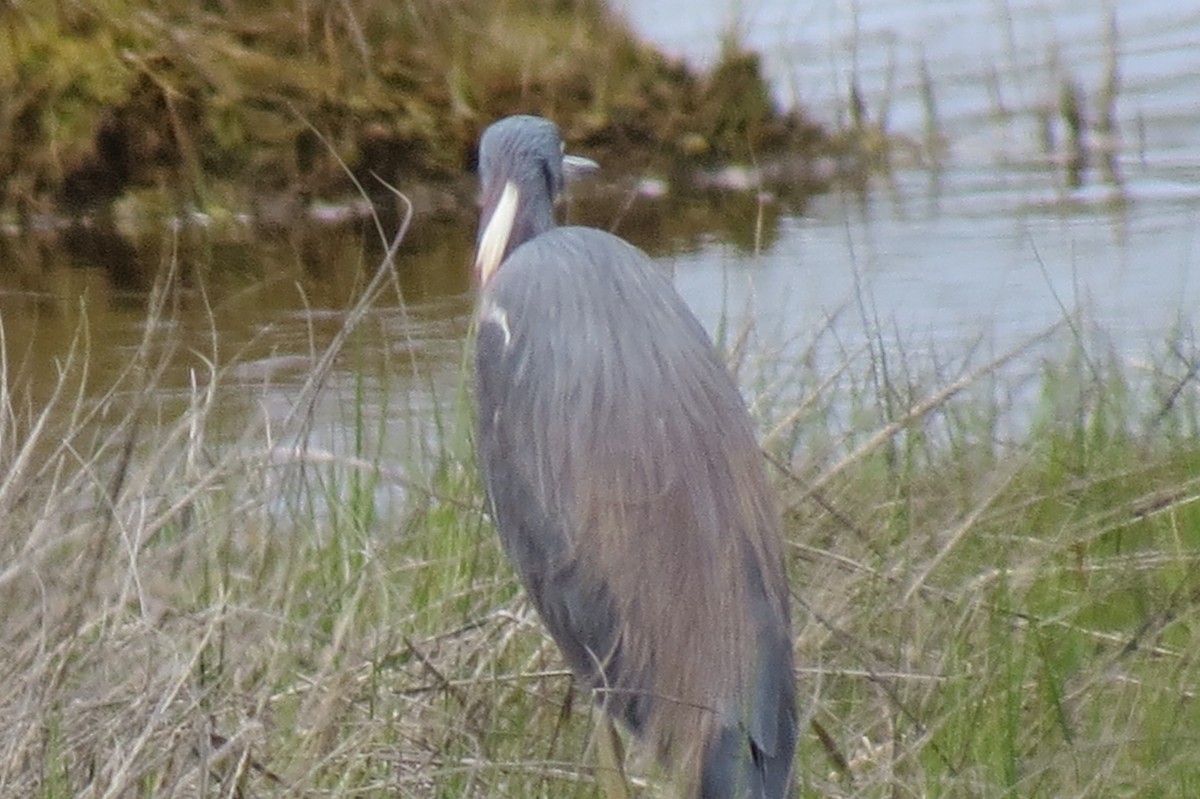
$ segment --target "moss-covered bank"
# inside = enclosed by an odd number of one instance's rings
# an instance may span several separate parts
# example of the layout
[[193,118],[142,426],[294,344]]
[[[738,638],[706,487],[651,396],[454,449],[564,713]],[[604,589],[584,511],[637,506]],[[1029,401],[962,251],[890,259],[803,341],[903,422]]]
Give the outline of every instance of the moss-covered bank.
[[700,75],[636,41],[626,25],[600,0],[509,0],[486,4],[468,0],[346,0],[332,4],[284,0],[86,0],[0,6],[0,203],[11,211],[84,210],[148,186],[201,209],[227,207],[250,195],[341,196],[351,189],[339,158],[359,177],[375,173],[400,183],[437,181],[462,172],[481,128],[494,118],[517,111],[540,112],[558,120],[571,144],[596,154],[637,151],[717,161],[787,147],[820,147],[825,138],[817,126],[774,108],[756,57],[733,48],[712,74]]

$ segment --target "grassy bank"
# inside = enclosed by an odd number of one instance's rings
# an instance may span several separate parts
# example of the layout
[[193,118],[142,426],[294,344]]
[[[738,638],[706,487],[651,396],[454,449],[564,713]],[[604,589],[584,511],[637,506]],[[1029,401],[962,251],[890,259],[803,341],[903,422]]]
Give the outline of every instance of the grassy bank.
[[545,114],[560,122],[570,144],[593,154],[638,152],[703,161],[740,158],[782,147],[821,147],[824,137],[814,125],[775,109],[755,56],[728,47],[725,59],[709,74],[701,75],[637,42],[628,28],[601,0],[473,2],[466,0],[349,0],[337,3],[259,2],[196,3],[191,0],[95,0],[85,3],[9,3],[0,12],[0,207],[28,212],[93,209],[120,198],[151,195],[169,207],[243,210],[248,204],[353,195],[340,160],[364,181],[374,173],[398,185],[445,182],[463,173],[482,127],[500,116],[521,111]]
[[[485,517],[470,452],[465,397],[442,397],[436,441],[401,462],[381,458],[382,442],[363,407],[389,400],[369,393],[376,362],[347,336],[335,345],[342,364],[358,363],[338,429],[315,429],[306,408],[331,392],[330,361],[319,352],[287,418],[219,413],[231,362],[202,347],[192,391],[157,391],[172,347],[170,289],[155,295],[145,343],[111,386],[87,392],[87,331],[63,364],[59,392],[32,407],[18,367],[4,363],[0,420],[0,704],[0,794],[7,796],[595,796],[587,734],[596,718],[578,696],[506,565]],[[1063,334],[1030,382],[1008,386],[987,363],[927,373],[898,360],[883,343],[832,370],[755,355],[742,364],[762,375],[756,409],[784,502],[805,735],[799,749],[805,796],[1186,797],[1197,793],[1200,671],[1193,636],[1200,597],[1200,412],[1194,347],[1164,346],[1161,361],[1135,366]],[[376,501],[382,487],[400,487],[405,500],[393,505]]]

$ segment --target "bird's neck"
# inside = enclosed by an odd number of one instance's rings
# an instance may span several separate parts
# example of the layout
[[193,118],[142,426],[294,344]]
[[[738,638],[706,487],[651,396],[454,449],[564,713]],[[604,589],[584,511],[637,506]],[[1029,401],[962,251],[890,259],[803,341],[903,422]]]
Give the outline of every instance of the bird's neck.
[[555,227],[556,223],[553,199],[548,196],[543,187],[531,186],[528,181],[515,184],[518,192],[517,209],[510,238],[504,254],[505,259],[517,247],[529,240]]
[[555,226],[553,201],[543,187],[529,181],[508,180],[495,193],[480,227],[477,242],[476,267],[481,283],[486,284],[494,273],[516,248]]

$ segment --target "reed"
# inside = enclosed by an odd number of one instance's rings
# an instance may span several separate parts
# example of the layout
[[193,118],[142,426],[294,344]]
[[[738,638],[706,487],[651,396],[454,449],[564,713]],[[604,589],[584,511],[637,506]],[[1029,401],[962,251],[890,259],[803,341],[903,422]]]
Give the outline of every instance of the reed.
[[[386,366],[357,344],[353,329],[390,273],[388,260],[328,349],[313,349],[309,381],[297,390],[295,413],[230,429],[220,407],[232,367],[213,347],[186,393],[160,391],[171,348],[172,280],[166,274],[148,303],[146,338],[124,372],[101,390],[91,383],[87,323],[62,362],[58,386],[35,404],[19,369],[6,359],[0,389],[0,608],[0,713],[0,794],[29,796],[366,796],[594,796],[589,730],[595,721],[517,586],[484,515],[471,452],[466,388],[441,398],[434,443],[414,444],[407,459],[390,460],[373,409],[388,407]],[[1027,348],[990,360],[967,354],[924,363],[875,330],[868,346],[833,361],[816,353],[838,345],[840,316],[787,356],[760,351],[752,332],[730,335],[781,492],[796,613],[801,709],[809,730],[799,749],[804,796],[1190,796],[1200,764],[1194,741],[1200,671],[1190,654],[1200,563],[1200,355],[1184,331],[1137,366],[1061,326]],[[339,391],[344,416],[319,424],[306,409]],[[1019,387],[998,365],[1041,364]],[[655,768],[634,762],[636,780],[655,785]],[[381,502],[382,489],[397,486],[403,501]],[[354,380],[331,380],[334,359]]]

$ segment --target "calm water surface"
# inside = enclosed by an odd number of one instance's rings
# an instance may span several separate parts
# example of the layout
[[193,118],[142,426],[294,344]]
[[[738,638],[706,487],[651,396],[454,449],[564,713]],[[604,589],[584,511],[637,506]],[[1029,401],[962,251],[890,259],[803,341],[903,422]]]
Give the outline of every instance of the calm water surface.
[[[723,317],[753,320],[755,353],[799,353],[829,323],[828,364],[880,339],[914,363],[940,363],[970,350],[996,354],[1077,311],[1086,336],[1097,329],[1119,354],[1134,362],[1195,320],[1200,301],[1200,224],[1200,5],[1166,0],[1115,2],[1115,40],[1103,4],[1073,0],[1042,2],[867,0],[857,3],[774,0],[696,3],[692,0],[625,0],[626,14],[647,39],[700,64],[715,58],[719,35],[734,21],[744,42],[762,51],[782,103],[796,102],[832,125],[846,118],[845,99],[854,74],[876,119],[886,97],[888,130],[911,138],[892,174],[853,191],[836,191],[799,203],[746,194],[703,199],[707,213],[695,216],[695,199],[639,199],[620,215],[607,206],[572,213],[628,236],[675,272],[679,290],[714,331]],[[0,239],[0,303],[11,384],[28,387],[35,407],[85,320],[94,394],[125,364],[143,336],[148,274],[174,259],[186,289],[169,310],[182,344],[169,358],[167,409],[208,378],[209,362],[229,363],[226,425],[232,435],[250,419],[288,415],[312,358],[331,338],[382,248],[366,223],[360,228],[318,226],[299,232],[219,238],[198,226],[133,242],[104,235],[6,232]],[[397,278],[338,364],[317,413],[340,424],[316,426],[334,439],[308,443],[343,453],[354,447],[351,429],[362,422],[398,461],[437,433],[433,409],[458,395],[471,296],[468,270],[472,230],[460,221],[419,223],[400,254]],[[1079,86],[1093,115],[1114,40],[1120,79],[1114,177],[1089,170],[1072,186],[1058,152],[1046,150],[1045,116],[1065,75]],[[928,121],[918,65],[923,57],[931,78],[939,132],[949,147],[933,168],[922,147]],[[623,178],[599,193],[620,194],[633,183]],[[687,219],[713,219],[714,208],[723,221],[698,229]],[[767,384],[746,370],[748,392]],[[1062,142],[1061,125],[1049,129]]]
[[[702,65],[717,58],[719,33],[733,28],[748,45],[762,52],[782,104],[797,102],[819,118],[835,124],[847,117],[848,86],[856,78],[875,120],[887,105],[887,129],[919,139],[925,135],[928,105],[922,100],[921,58],[931,76],[937,125],[950,147],[937,170],[900,169],[890,178],[879,178],[865,198],[832,194],[817,198],[801,214],[781,220],[778,238],[762,256],[747,263],[743,294],[751,298],[759,320],[812,319],[863,288],[874,313],[910,344],[950,346],[982,332],[1008,345],[1062,317],[1064,308],[1082,309],[1129,354],[1165,338],[1178,319],[1191,320],[1200,304],[1200,275],[1196,270],[1200,199],[1200,4],[1162,0],[1096,3],[1085,0],[1028,1],[864,0],[857,2],[765,0],[707,4],[703,13],[682,13],[693,4],[626,1],[626,13],[645,34],[665,48]],[[1120,80],[1116,104],[1116,180],[1106,180],[1097,169],[1071,188],[1057,152],[1045,151],[1041,110],[1054,107],[1064,78],[1078,85],[1093,120],[1113,50]],[[681,286],[695,305],[713,311],[711,286],[737,257],[716,246],[680,257]],[[1065,133],[1056,121],[1050,129],[1060,143]]]

